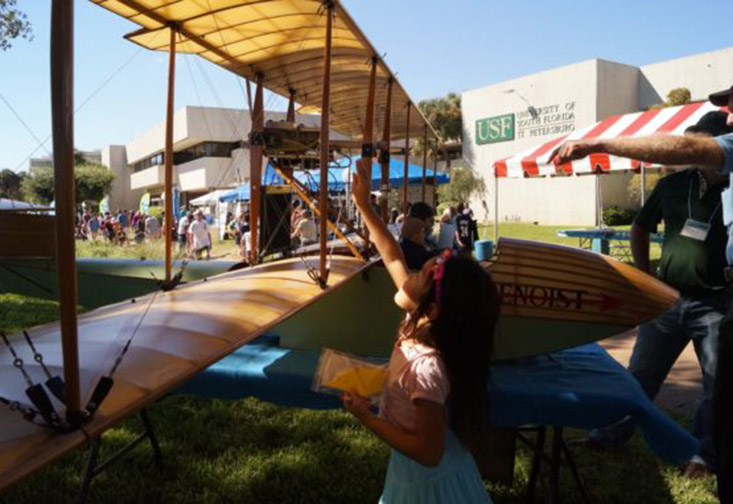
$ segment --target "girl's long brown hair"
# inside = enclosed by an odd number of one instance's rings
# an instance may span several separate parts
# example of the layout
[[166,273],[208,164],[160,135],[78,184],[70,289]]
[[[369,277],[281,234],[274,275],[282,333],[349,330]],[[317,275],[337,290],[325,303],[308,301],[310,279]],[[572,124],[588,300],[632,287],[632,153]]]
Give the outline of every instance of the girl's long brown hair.
[[[401,331],[404,336],[416,339],[436,349],[441,356],[447,371],[450,387],[447,404],[450,426],[463,443],[469,446],[482,438],[488,423],[490,405],[487,389],[489,378],[489,365],[493,351],[495,330],[500,308],[499,295],[495,285],[489,275],[476,261],[469,257],[460,256],[451,258],[444,265],[445,270],[441,285],[441,299],[436,301],[436,291],[434,283],[426,297],[403,325]],[[435,301],[439,306],[437,318],[431,322],[426,331],[417,329],[417,321],[426,314]]]

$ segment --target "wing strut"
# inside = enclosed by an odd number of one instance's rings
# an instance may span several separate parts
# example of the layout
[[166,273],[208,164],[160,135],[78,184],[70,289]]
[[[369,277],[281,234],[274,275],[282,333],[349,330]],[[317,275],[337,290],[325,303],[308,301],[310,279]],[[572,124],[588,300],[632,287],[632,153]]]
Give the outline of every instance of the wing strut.
[[408,188],[409,190],[409,164],[410,142],[410,118],[412,105],[410,101],[408,101],[406,107],[406,127],[404,157],[404,169],[403,192],[403,215],[407,216],[409,195]]
[[170,29],[170,37],[168,75],[167,100],[165,135],[164,174],[164,192],[165,196],[164,207],[165,259],[165,283],[170,285],[172,274],[172,238],[173,216],[173,196],[172,192],[173,178],[173,129],[175,85],[175,67],[177,27],[171,24]]
[[421,193],[421,201],[425,203],[426,197],[426,170],[427,166],[428,144],[428,128],[426,123],[424,128],[423,145],[423,155],[422,170]]
[[259,72],[256,77],[256,85],[254,105],[252,113],[250,139],[249,137],[250,159],[250,217],[251,251],[250,264],[257,264],[259,259],[258,249],[260,208],[261,200],[261,186],[264,140],[263,136],[264,122],[263,91],[263,84],[264,76]]
[[328,271],[327,264],[327,233],[328,211],[328,180],[329,158],[329,143],[330,95],[330,87],[332,52],[332,26],[334,14],[334,5],[333,0],[324,0],[322,6],[327,17],[326,26],[326,40],[324,54],[324,71],[321,112],[320,145],[320,190],[319,205],[321,217],[319,238],[320,246],[320,279],[323,285],[327,284]]
[[73,50],[73,23],[74,9],[73,0],[53,0],[51,22],[51,79],[53,148],[57,231],[56,237],[58,285],[62,339],[67,422],[72,425],[78,425],[83,417],[80,406],[79,362],[77,324],[77,284],[75,254],[75,206],[73,96],[74,63]]
[[[371,60],[371,68],[366,109],[362,148],[362,156],[361,161],[367,177],[367,182],[371,187],[372,175],[372,161],[375,154],[374,139],[374,115],[376,87],[376,77],[378,58],[374,55]],[[368,257],[370,251],[369,234],[368,229],[364,225],[365,245],[365,253]],[[350,194],[345,196],[349,198]]]
[[390,76],[388,80],[388,88],[383,131],[380,156],[381,172],[381,190],[382,194],[381,209],[382,218],[384,222],[388,222],[388,197],[390,189],[389,179],[390,159],[391,135],[391,125],[392,91],[394,79]]

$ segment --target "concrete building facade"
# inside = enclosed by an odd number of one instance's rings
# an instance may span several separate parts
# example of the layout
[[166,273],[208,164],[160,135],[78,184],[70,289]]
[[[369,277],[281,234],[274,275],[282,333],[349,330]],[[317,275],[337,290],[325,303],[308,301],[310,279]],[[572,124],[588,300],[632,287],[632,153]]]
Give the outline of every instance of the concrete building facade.
[[[180,191],[183,203],[214,190],[249,182],[250,169],[249,164],[250,158],[246,143],[251,127],[249,110],[206,107],[187,106],[175,112],[173,132],[174,168],[174,188]],[[109,146],[103,150],[103,162],[115,173],[115,181],[110,200],[110,208],[137,208],[141,197],[145,193],[150,193],[152,201],[159,199],[164,190],[164,165],[165,123],[161,122],[124,146]],[[319,116],[297,115],[297,123],[317,127],[320,123]],[[265,112],[265,120],[283,121],[286,114],[279,112]]]
[[[464,92],[462,96],[463,124],[463,160],[481,175],[487,183],[487,195],[472,202],[472,206],[480,219],[493,219],[496,186],[493,174],[493,163],[498,160],[538,146],[545,142],[613,115],[635,112],[663,102],[670,90],[684,86],[691,91],[692,101],[705,100],[709,93],[729,87],[733,81],[733,47],[640,67],[594,59]],[[569,177],[498,180],[498,216],[500,221],[523,221],[562,225],[595,225],[602,208],[614,204],[628,208],[638,206],[639,202],[629,200],[627,188],[632,175],[627,173],[598,176],[589,175]],[[510,135],[502,135],[502,121],[514,124]]]

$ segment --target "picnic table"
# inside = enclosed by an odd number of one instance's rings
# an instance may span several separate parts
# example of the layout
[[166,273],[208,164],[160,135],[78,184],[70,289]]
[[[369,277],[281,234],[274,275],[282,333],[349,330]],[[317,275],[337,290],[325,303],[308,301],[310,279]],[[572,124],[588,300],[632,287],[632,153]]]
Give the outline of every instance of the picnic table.
[[[559,237],[574,238],[579,238],[579,247],[585,249],[589,249],[594,252],[613,256],[625,261],[631,262],[632,258],[629,243],[631,239],[629,231],[610,228],[604,228],[578,229],[560,230],[556,233]],[[650,243],[662,244],[664,240],[664,233],[652,233],[650,236]]]

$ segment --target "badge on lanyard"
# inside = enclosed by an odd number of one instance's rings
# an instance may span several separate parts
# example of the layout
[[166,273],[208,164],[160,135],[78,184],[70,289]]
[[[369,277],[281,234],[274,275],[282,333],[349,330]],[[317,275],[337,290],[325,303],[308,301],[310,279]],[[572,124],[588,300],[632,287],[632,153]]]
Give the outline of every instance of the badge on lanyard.
[[710,230],[713,219],[721,207],[721,203],[718,203],[718,205],[711,215],[710,219],[706,222],[696,220],[692,218],[692,207],[691,203],[692,199],[692,189],[693,185],[691,181],[689,186],[688,197],[688,217],[680,234],[682,236],[698,241],[704,242],[706,239]]
[[704,242],[706,239],[710,229],[710,223],[703,222],[688,218],[685,223],[680,235],[695,240]]

